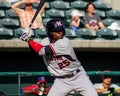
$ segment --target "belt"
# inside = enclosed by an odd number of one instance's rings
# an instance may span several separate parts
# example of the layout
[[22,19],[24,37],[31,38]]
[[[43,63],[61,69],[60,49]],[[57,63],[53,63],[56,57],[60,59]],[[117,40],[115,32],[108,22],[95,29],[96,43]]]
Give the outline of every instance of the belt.
[[74,76],[81,71],[79,70],[81,69],[77,69],[77,70],[70,74],[68,74],[61,76],[55,76],[55,78],[70,78]]

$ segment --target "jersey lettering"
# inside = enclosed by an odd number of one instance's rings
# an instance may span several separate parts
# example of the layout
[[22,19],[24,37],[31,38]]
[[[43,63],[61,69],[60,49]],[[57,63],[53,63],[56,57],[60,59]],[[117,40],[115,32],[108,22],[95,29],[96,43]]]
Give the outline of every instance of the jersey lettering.
[[65,60],[60,63],[58,63],[59,68],[62,69],[65,67],[70,65],[70,62],[67,60]]
[[56,56],[58,57],[53,57],[52,60],[54,61],[59,60],[63,60],[62,56]]

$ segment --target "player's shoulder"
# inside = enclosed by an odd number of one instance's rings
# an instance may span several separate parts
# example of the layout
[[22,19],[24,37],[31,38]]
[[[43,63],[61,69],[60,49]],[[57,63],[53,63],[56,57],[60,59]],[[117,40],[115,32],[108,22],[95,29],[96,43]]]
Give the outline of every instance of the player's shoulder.
[[111,84],[110,87],[120,87],[116,84]]
[[46,41],[47,40],[48,42],[49,38],[47,37],[43,39],[42,40],[42,41]]
[[61,39],[59,39],[59,41],[63,41],[67,42],[71,41],[66,37],[65,36]]
[[70,46],[71,44],[69,39],[65,37],[63,37],[63,38],[58,40],[53,44],[59,47],[61,47],[61,46],[65,48],[71,47]]
[[67,44],[67,46],[70,42],[70,41],[67,37],[63,37],[63,38],[58,40],[56,43],[61,44]]
[[94,86],[97,87],[103,86],[102,85],[102,83],[95,83]]

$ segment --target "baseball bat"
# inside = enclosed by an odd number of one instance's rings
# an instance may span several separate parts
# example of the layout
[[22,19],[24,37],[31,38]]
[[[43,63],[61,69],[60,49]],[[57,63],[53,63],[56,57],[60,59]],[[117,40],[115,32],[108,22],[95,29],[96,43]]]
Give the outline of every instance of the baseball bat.
[[35,13],[29,26],[30,29],[35,20],[39,12],[43,6],[45,2],[45,0],[40,0],[40,2],[37,9]]

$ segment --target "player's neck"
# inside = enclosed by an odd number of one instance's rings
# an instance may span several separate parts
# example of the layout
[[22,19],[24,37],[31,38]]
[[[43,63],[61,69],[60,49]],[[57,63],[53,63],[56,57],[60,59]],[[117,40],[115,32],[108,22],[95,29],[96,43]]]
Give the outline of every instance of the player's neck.
[[52,38],[51,43],[54,43],[58,40],[53,39]]
[[109,88],[110,84],[104,84],[103,82],[103,86],[105,89]]
[[89,13],[87,14],[91,17],[93,17],[94,13]]

